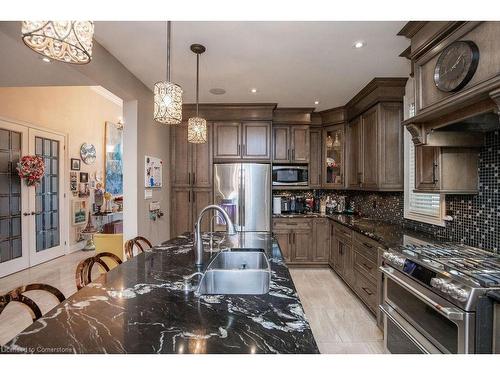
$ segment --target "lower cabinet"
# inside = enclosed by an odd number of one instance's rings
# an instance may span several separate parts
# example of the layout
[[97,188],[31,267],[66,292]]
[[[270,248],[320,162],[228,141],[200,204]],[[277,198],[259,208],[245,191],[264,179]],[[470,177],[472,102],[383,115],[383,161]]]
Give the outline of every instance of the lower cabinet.
[[[194,231],[194,225],[201,210],[205,207],[212,203],[212,189],[196,188],[173,188],[171,192],[171,230],[170,237],[173,238],[182,234],[182,233]],[[202,231],[210,231],[210,215],[207,214],[203,220],[201,225]]]
[[[273,221],[273,233],[280,246],[284,258],[288,265],[292,266],[321,265],[328,265],[328,255],[327,251],[328,247],[324,242],[329,241],[328,219],[294,218],[275,218]],[[323,241],[317,241],[318,235],[327,240]]]

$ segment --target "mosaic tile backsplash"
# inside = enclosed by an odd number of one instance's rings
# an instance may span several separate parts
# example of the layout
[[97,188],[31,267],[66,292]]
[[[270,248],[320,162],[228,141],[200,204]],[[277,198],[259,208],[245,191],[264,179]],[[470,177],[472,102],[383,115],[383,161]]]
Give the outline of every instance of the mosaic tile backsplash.
[[[324,190],[318,191],[321,196],[328,195],[333,197],[342,195],[346,197],[347,202],[354,201],[355,210],[363,216],[374,218],[393,223],[402,223],[406,227],[427,233],[446,240],[463,243],[467,245],[493,251],[500,253],[500,131],[495,131],[487,134],[485,147],[481,148],[479,166],[479,193],[475,195],[446,195],[446,212],[453,217],[453,221],[447,222],[445,227],[423,223],[407,219],[403,219],[404,203],[403,193],[346,191],[338,191]],[[311,191],[292,191],[288,193],[297,195],[313,193]]]
[[487,134],[485,147],[481,148],[479,164],[479,193],[475,195],[446,195],[446,207],[447,213],[453,216],[453,221],[446,223],[446,228],[405,219],[404,226],[419,230],[452,241],[460,242],[471,246],[499,252],[500,248],[500,198],[499,194],[500,182],[500,131],[495,131]]

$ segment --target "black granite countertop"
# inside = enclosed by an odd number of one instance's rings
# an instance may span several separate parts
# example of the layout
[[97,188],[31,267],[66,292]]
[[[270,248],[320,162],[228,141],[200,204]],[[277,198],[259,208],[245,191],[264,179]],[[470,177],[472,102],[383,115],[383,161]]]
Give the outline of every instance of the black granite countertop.
[[[113,269],[57,306],[3,347],[1,352],[40,353],[319,353],[317,346],[287,267],[282,259],[280,249],[269,233],[253,233],[225,239],[219,235],[204,235],[205,248],[210,248],[210,238],[214,247],[258,247],[264,249],[269,259],[272,273],[269,293],[264,295],[207,295],[198,297],[192,293],[185,294],[182,287],[182,277],[195,271],[192,235],[181,236],[136,257]],[[204,255],[205,265],[215,253],[205,251]]]
[[287,214],[273,215],[273,218],[328,218],[348,227],[355,231],[375,240],[383,246],[387,248],[397,247],[402,245],[410,238],[431,243],[444,242],[425,233],[420,232],[405,228],[400,224],[391,223],[372,218],[367,218],[354,215],[345,214],[327,215],[316,213],[308,213],[304,214]]

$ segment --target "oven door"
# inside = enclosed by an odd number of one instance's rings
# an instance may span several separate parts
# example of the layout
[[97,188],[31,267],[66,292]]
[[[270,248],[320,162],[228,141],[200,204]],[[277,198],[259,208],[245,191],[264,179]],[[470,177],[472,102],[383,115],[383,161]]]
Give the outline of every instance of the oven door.
[[[427,350],[422,352],[434,353],[433,347],[443,353],[474,353],[474,334],[475,314],[464,311],[434,293],[409,277],[389,266],[383,266],[379,268],[384,276],[384,301],[381,309],[393,325],[395,320],[404,328],[410,326],[415,330],[406,329],[405,333]],[[390,334],[391,330],[389,325],[389,332],[384,333],[385,340],[389,340],[387,347],[390,351],[392,346]],[[418,332],[418,335],[412,335],[412,332]]]
[[272,182],[273,186],[308,186],[308,166],[273,166],[272,173]]

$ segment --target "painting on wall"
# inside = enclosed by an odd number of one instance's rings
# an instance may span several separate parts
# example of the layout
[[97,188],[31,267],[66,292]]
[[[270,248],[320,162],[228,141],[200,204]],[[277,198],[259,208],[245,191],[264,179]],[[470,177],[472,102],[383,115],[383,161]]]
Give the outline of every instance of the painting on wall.
[[145,188],[157,188],[162,187],[162,160],[158,158],[150,156],[145,156]]
[[119,196],[123,194],[123,125],[106,122],[105,131],[105,145],[106,149],[105,156],[105,190],[115,196]]
[[75,200],[73,201],[72,210],[72,221],[74,226],[82,225],[86,223],[87,215],[88,213],[87,204],[85,200]]

